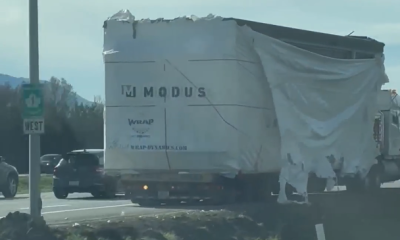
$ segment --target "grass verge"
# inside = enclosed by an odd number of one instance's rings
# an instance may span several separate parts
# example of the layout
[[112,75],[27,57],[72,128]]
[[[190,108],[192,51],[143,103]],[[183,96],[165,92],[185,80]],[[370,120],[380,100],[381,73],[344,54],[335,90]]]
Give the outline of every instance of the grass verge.
[[[52,175],[41,175],[40,188],[41,192],[51,192],[52,190]],[[29,176],[20,176],[19,179],[18,194],[25,194],[29,193]]]

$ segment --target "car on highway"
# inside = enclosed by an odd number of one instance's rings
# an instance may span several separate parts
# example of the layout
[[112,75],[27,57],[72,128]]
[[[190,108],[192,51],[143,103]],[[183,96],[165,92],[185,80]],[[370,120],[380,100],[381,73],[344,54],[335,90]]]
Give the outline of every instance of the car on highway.
[[16,196],[18,190],[19,178],[19,174],[16,168],[13,166],[7,163],[5,158],[1,156],[0,157],[0,191],[6,199],[7,198],[12,198]]
[[54,167],[58,164],[62,157],[62,155],[60,154],[44,154],[40,159],[41,173],[50,174],[52,174],[54,170]]
[[117,184],[115,178],[107,176],[104,172],[104,153],[103,149],[84,149],[82,150],[75,150],[63,155],[59,163],[55,166],[53,176],[53,192],[56,198],[61,199],[67,198],[70,193],[91,193],[96,198],[113,198],[116,194]]

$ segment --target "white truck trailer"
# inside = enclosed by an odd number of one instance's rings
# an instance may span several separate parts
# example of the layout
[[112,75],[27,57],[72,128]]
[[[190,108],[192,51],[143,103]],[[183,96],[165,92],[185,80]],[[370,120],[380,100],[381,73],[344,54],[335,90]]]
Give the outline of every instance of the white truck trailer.
[[[129,11],[123,10],[104,21],[105,103],[105,169],[107,174],[121,178],[127,196],[134,202],[143,205],[182,201],[232,202],[241,199],[247,201],[268,199],[275,192],[287,182],[301,192],[305,185],[311,192],[325,190],[326,180],[360,172],[363,179],[373,163],[375,156],[370,150],[375,147],[372,136],[373,117],[377,111],[377,96],[382,84],[386,81],[383,66],[383,43],[364,37],[338,36],[283,27],[237,19],[209,16],[204,18],[186,17],[169,20],[136,20]],[[353,152],[349,146],[358,138],[364,139]],[[356,133],[349,134],[351,129],[356,129]],[[364,159],[368,151],[368,160]]]

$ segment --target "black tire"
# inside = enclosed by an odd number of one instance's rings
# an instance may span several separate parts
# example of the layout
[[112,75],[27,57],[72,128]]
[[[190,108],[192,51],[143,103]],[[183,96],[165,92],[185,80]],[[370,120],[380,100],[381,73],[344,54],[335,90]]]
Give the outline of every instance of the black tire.
[[54,188],[56,189],[53,189],[54,196],[58,199],[66,199],[68,197],[69,193],[64,189],[58,188]]
[[361,193],[363,190],[362,182],[356,177],[354,178],[350,178],[346,179],[345,185],[346,187],[346,192],[353,193]]
[[17,175],[15,174],[10,174],[7,179],[7,182],[5,186],[3,187],[2,192],[4,197],[8,199],[9,198],[14,198],[16,195],[18,190],[18,186],[19,180]]
[[227,191],[225,198],[224,196],[224,200],[223,200],[225,204],[235,204],[237,201],[237,193],[235,189],[231,189],[231,191],[230,189],[228,193]]
[[104,197],[104,194],[102,192],[98,191],[92,191],[91,194],[94,198],[100,198]]
[[240,193],[239,198],[238,196],[238,201],[242,203],[250,203],[256,201],[257,195],[257,189],[249,178],[248,177],[246,178],[240,179],[238,183],[238,189]]
[[256,174],[252,175],[248,174],[250,175],[245,176],[241,179],[238,180],[238,191],[241,193],[238,197],[238,201],[243,203],[260,202],[270,201],[272,199],[273,183],[273,179],[265,175],[261,174]]
[[267,201],[267,202],[272,200],[272,184],[270,180],[266,178],[262,178],[258,181],[258,185],[255,181],[256,187],[255,200],[258,201],[264,202]]
[[346,179],[346,190],[351,193],[360,193],[375,192],[377,191],[381,188],[382,182],[381,180],[382,168],[380,164],[375,164],[377,165],[372,166],[370,170],[365,179],[363,179],[363,180],[358,177]]
[[109,190],[110,191],[106,191],[103,193],[103,197],[107,198],[108,199],[109,199],[115,198],[116,194],[115,191]]

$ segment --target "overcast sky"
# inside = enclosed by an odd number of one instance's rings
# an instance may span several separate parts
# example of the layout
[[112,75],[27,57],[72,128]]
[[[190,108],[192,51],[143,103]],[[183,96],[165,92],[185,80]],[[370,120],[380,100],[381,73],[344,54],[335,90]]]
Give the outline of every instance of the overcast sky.
[[[400,89],[400,1],[396,0],[337,0],[333,1],[315,0],[247,0],[240,1],[229,0],[144,0],[39,0],[40,70],[40,78],[46,80],[53,76],[66,78],[80,95],[92,101],[94,95],[104,95],[104,69],[102,59],[103,30],[102,25],[105,19],[121,9],[128,9],[137,18],[174,18],[180,16],[193,14],[201,17],[212,13],[219,16],[240,18],[274,24],[342,35],[355,31],[354,35],[365,35],[385,43],[386,69],[391,82],[388,86]],[[29,73],[28,56],[28,0],[0,0],[0,73],[7,74],[18,77],[28,77]]]

